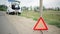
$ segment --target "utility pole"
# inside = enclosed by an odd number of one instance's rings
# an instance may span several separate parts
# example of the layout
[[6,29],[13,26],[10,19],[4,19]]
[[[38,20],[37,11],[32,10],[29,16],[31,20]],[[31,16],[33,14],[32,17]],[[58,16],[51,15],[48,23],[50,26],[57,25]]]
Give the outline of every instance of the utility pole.
[[[40,17],[42,17],[43,11],[43,0],[40,0],[40,4],[39,2],[40,6]],[[43,32],[44,31],[40,30],[41,34],[43,34]]]
[[40,17],[42,17],[43,7],[43,0],[40,0],[40,4],[39,2],[40,6]]

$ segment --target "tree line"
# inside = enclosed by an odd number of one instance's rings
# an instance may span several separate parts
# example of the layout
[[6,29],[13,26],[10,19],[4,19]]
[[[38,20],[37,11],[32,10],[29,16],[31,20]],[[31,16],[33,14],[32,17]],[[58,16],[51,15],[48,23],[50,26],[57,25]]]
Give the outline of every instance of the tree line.
[[[32,7],[33,6],[28,7],[24,6],[20,8],[22,11],[27,11],[25,10],[32,11],[39,12],[40,8],[38,6]],[[43,10],[49,10],[60,11],[60,8],[58,7],[52,8],[48,8],[48,9],[44,7],[46,6],[43,6]],[[0,5],[0,11],[6,11],[7,10],[7,6],[5,5]]]
[[[35,12],[39,12],[40,8],[38,6],[32,7],[33,6],[28,7],[25,6],[21,7],[21,10],[24,10],[22,11],[27,10],[34,10]],[[51,10],[56,11],[60,11],[60,8],[59,7],[51,8],[45,8],[43,5],[43,10]]]

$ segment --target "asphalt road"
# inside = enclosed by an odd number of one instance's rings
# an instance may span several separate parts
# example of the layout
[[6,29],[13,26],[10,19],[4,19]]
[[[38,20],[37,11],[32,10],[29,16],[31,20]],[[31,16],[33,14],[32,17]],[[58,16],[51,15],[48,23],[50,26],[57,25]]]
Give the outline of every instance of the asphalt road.
[[17,30],[15,28],[9,21],[5,14],[1,11],[0,12],[0,34],[18,34]]

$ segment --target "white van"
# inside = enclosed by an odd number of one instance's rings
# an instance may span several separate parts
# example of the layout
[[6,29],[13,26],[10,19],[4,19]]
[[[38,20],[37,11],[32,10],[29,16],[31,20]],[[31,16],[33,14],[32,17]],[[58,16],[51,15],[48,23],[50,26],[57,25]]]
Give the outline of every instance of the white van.
[[7,11],[6,13],[9,14],[21,14],[21,12],[20,1],[13,1],[15,2],[10,2],[12,3],[8,6]]

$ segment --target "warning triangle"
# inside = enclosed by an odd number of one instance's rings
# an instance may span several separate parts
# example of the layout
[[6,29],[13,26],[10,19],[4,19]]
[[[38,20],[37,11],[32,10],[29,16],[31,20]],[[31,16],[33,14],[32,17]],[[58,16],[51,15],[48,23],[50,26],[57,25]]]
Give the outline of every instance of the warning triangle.
[[48,30],[48,29],[42,17],[40,17],[38,21],[34,27],[33,29],[36,30]]

